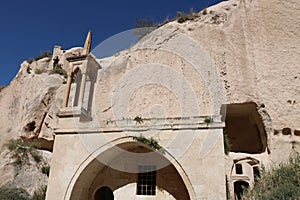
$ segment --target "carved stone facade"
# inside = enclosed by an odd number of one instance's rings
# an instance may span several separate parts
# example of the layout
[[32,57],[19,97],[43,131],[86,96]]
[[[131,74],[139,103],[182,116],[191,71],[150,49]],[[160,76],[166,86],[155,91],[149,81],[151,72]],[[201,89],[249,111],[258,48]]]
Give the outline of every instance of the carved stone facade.
[[[98,102],[104,101],[109,97],[105,92],[99,93],[102,89],[100,83],[113,84],[110,79],[116,76],[114,72],[96,84],[97,74],[103,77],[102,68],[93,55],[90,54],[67,58],[68,64],[68,78],[63,105],[59,113],[59,126],[55,131],[56,135],[47,194],[47,199],[100,199],[107,195],[112,195],[116,199],[185,199],[222,198],[226,196],[225,171],[225,161],[223,143],[223,123],[220,115],[198,116],[174,116],[161,118],[151,117],[119,118],[102,118],[97,109],[100,109],[102,114],[107,109]],[[150,144],[158,142],[163,152],[157,150]],[[136,141],[137,136],[153,143]],[[139,172],[139,168],[150,168],[150,171]],[[173,106],[173,101],[165,101],[169,106]],[[90,80],[89,89],[86,89],[88,80]],[[99,95],[100,99],[94,100]],[[157,87],[157,92],[161,89]]]
[[[239,199],[244,187],[252,187],[262,165],[268,169],[277,164],[300,152],[299,95],[299,46],[299,32],[295,22],[300,16],[296,9],[295,2],[275,0],[242,1],[230,0],[207,9],[207,13],[200,16],[194,20],[183,23],[171,22],[152,32],[131,48],[109,58],[98,60],[91,54],[65,59],[64,63],[70,67],[68,86],[64,105],[59,115],[59,125],[55,132],[54,152],[51,167],[47,199],[97,199],[104,194],[118,199],[226,199],[226,186],[232,199]],[[153,179],[149,178],[150,185],[141,185],[140,177],[152,177],[155,176],[155,195],[153,195]],[[224,135],[229,138],[232,146],[228,156],[224,151]],[[87,84],[82,73],[91,70],[94,78],[91,84]],[[155,145],[155,140],[165,151],[165,155],[148,145]],[[154,170],[140,174],[139,169],[145,167]],[[78,73],[78,81],[73,81],[72,74]],[[142,135],[144,143],[133,140]],[[91,90],[82,85],[92,85]],[[79,74],[76,69],[81,69]]]

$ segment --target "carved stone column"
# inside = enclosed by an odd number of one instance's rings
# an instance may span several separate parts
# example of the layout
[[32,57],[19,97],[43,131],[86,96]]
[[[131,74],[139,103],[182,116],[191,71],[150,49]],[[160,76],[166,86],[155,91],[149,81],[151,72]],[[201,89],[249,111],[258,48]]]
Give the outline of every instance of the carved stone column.
[[82,74],[82,78],[80,87],[79,96],[78,101],[79,99],[78,103],[78,107],[83,107],[84,96],[85,92],[86,83],[87,73],[85,72],[83,73]]

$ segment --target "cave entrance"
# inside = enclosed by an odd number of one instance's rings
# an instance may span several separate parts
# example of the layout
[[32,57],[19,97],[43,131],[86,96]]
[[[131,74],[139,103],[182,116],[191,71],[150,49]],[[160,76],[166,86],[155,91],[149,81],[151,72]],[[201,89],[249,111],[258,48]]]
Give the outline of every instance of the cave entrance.
[[255,154],[257,153],[261,153],[265,151],[267,146],[267,137],[264,126],[263,122],[260,115],[257,110],[257,105],[254,103],[243,103],[241,104],[231,104],[223,105],[221,110],[223,118],[225,122],[224,134],[228,136],[231,146],[231,152],[238,152]]
[[234,189],[235,199],[240,200],[242,196],[244,191],[246,191],[249,187],[249,183],[248,183],[244,181],[238,181],[234,182]]

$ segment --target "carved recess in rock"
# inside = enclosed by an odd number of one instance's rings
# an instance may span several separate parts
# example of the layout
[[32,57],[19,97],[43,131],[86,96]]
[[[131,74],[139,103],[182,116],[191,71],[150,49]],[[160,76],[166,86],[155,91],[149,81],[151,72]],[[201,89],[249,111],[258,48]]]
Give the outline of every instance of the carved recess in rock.
[[23,127],[23,132],[21,136],[24,140],[33,140],[36,142],[40,142],[41,146],[41,148],[51,150],[53,145],[53,142],[47,141],[46,138],[41,139],[40,134],[43,127],[44,126],[48,127],[46,128],[52,128],[50,127],[49,126],[49,122],[45,122],[46,117],[50,118],[54,118],[48,114],[51,106],[53,106],[52,103],[54,101],[56,93],[57,87],[50,87],[47,92],[43,95],[42,99],[36,107],[36,108],[32,114],[31,120]]
[[296,136],[300,136],[300,130],[294,130],[294,135]]
[[222,109],[223,112],[226,112],[225,119],[226,126],[223,131],[228,135],[231,145],[231,152],[240,152],[253,154],[254,153],[261,153],[266,151],[267,145],[267,134],[265,130],[265,126],[259,113],[258,112],[256,103],[251,103],[232,104],[224,105]]
[[282,134],[285,135],[291,135],[291,129],[289,128],[283,128],[282,130]]

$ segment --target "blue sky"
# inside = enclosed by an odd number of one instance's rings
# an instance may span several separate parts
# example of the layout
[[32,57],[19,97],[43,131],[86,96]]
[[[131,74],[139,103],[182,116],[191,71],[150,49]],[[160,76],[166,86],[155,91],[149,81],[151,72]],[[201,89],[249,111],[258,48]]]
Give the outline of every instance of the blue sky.
[[204,8],[217,3],[222,0],[191,0],[187,1],[181,0],[129,0],[125,1],[119,0],[71,0],[56,0],[46,1],[30,0],[26,1],[20,0],[10,0],[8,1],[3,1],[0,6],[0,25],[1,29],[0,42],[1,46],[0,51],[0,66],[1,70],[0,77],[0,85],[7,85],[16,74],[22,61],[34,57],[47,50],[52,50],[54,45],[59,45],[66,49],[76,46],[82,46],[88,31],[92,29],[93,35],[93,47],[110,37],[121,32],[134,28],[136,18],[146,18],[151,17],[157,22],[161,22],[167,17],[171,18],[175,16],[177,11],[189,12],[191,7],[198,12]]

